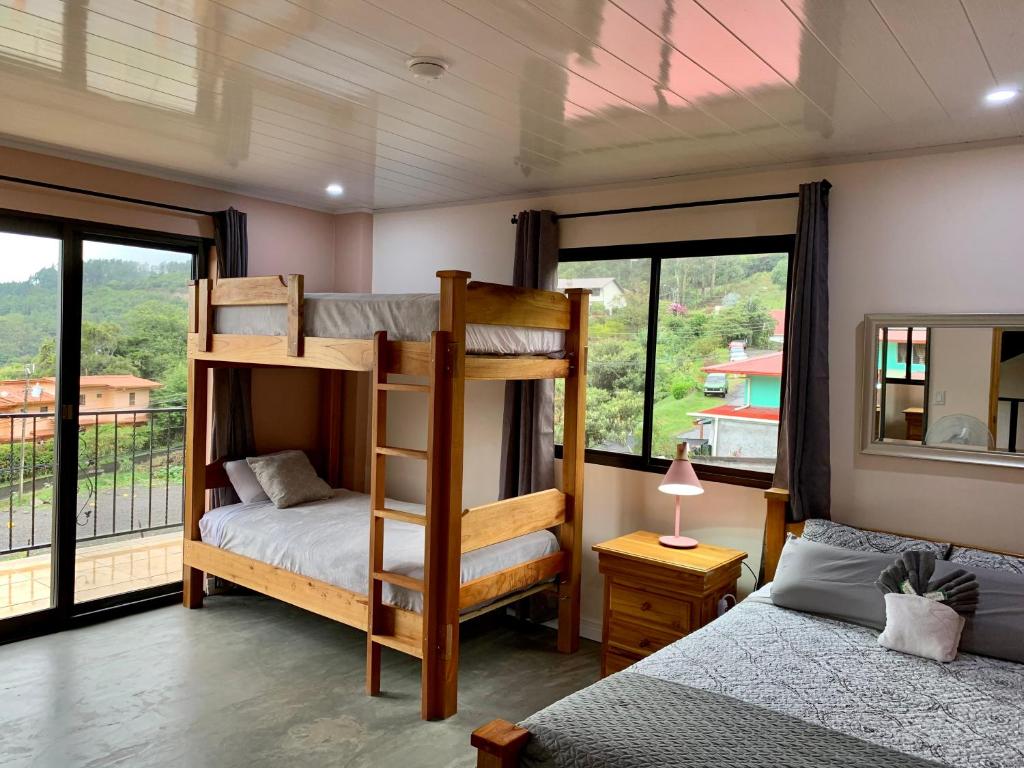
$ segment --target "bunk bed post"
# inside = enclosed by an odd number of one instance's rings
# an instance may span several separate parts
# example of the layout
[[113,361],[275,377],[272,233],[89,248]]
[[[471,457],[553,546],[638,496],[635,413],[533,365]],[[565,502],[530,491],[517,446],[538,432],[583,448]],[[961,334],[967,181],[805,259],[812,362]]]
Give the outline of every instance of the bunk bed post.
[[564,653],[573,653],[579,649],[583,502],[583,483],[585,448],[585,411],[587,368],[587,339],[589,315],[589,289],[567,289],[570,305],[570,327],[566,335],[566,350],[569,361],[569,372],[565,382],[562,489],[566,497],[565,522],[559,526],[559,538],[562,550],[566,553],[569,564],[568,572],[560,577],[559,594],[558,649]]
[[288,274],[287,313],[288,324],[287,351],[288,357],[301,357],[304,353],[304,276],[300,274]]
[[[188,360],[185,450],[185,508],[184,537],[186,541],[201,542],[199,522],[205,510],[208,398],[208,378],[209,364],[192,358]],[[183,604],[189,608],[201,608],[203,600],[203,571],[186,565],[183,570]]]
[[212,345],[213,320],[212,289],[211,279],[204,278],[197,281],[195,304],[196,308],[195,324],[198,337],[198,351],[209,352]]
[[438,271],[440,282],[439,332],[433,338],[431,359],[430,454],[433,465],[428,473],[427,518],[427,543],[425,555],[425,577],[421,714],[424,719],[444,719],[457,711],[460,592],[465,373],[465,320],[468,271]]

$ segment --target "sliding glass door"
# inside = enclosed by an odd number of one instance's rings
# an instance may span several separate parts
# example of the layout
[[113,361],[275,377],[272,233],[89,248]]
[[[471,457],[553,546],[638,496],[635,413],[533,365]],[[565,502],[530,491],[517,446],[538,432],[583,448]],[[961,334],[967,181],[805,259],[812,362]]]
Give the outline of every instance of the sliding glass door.
[[56,629],[73,624],[77,617],[169,595],[180,589],[188,283],[206,244],[201,240],[52,219],[0,213],[0,520],[0,638]]
[[186,380],[187,289],[194,253],[134,240],[88,238],[82,243],[83,279],[79,397],[78,459],[79,479],[75,509],[76,541],[74,602],[87,602],[182,580],[182,542],[184,423]]
[[56,494],[56,422],[58,379],[55,367],[40,366],[40,354],[53,354],[59,342],[60,279],[63,242],[60,229],[44,224],[27,225],[9,221],[0,226],[0,520],[0,618],[17,617],[54,608]]

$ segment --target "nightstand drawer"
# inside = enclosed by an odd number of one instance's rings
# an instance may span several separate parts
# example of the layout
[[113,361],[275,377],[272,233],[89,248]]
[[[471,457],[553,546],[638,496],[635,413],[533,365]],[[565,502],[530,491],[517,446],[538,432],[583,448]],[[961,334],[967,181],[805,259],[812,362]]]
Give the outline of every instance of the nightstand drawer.
[[609,585],[609,608],[613,616],[622,617],[632,622],[667,629],[674,633],[686,634],[691,631],[692,625],[690,604],[687,600],[638,589],[623,584],[613,579]]
[[667,630],[624,621],[613,617],[608,623],[608,643],[612,646],[631,653],[647,655],[668,645],[684,636],[682,632],[672,632]]

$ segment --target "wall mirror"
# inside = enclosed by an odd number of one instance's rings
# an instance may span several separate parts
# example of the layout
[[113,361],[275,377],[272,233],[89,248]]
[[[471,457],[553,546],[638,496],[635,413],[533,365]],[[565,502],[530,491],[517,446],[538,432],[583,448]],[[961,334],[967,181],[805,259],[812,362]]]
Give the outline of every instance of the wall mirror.
[[996,465],[1024,467],[1024,315],[961,315],[867,315],[864,322],[865,360],[862,433],[862,450],[866,453]]

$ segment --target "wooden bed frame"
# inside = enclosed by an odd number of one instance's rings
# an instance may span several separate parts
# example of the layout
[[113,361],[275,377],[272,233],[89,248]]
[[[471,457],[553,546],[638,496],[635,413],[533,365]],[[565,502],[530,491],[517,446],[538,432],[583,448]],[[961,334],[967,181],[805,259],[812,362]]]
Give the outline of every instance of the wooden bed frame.
[[[518,768],[520,764],[520,754],[530,738],[529,731],[506,720],[496,719],[475,730],[471,737],[471,745],[477,749],[477,768]],[[765,491],[766,513],[762,561],[765,584],[774,578],[787,534],[801,535],[804,523],[788,523],[786,519],[789,493],[786,489],[773,488]],[[1023,553],[997,552],[1018,557],[1024,557]]]
[[[440,271],[440,324],[429,342],[390,341],[382,330],[372,339],[305,338],[303,330],[303,277],[296,275],[195,281],[190,298],[184,546],[184,605],[196,609],[203,603],[203,574],[212,574],[367,632],[367,693],[380,693],[381,647],[389,647],[421,659],[421,717],[443,719],[456,713],[459,628],[465,609],[490,602],[489,611],[544,588],[558,592],[558,650],[568,653],[578,650],[588,311],[589,291],[574,288],[562,293],[472,282],[468,272]],[[198,523],[206,510],[206,491],[229,484],[219,462],[207,463],[209,371],[216,367],[276,366],[314,368],[324,371],[326,402],[325,477],[335,485],[341,476],[342,371],[369,371],[372,380],[370,483],[370,580],[366,596],[307,578],[202,542]],[[561,490],[548,490],[468,509],[462,507],[465,380],[513,380],[565,378],[564,445]],[[466,355],[466,324],[505,325],[565,331],[565,357]],[[460,554],[546,528],[557,533],[561,551],[460,585]],[[429,398],[427,444],[423,450],[387,445],[387,395],[392,392],[418,392]],[[425,567],[422,581],[383,569],[384,521],[391,519],[425,526]],[[288,336],[233,335],[213,333],[213,313],[216,306],[287,305]],[[427,470],[425,516],[412,515],[387,508],[385,501],[386,464],[392,458],[425,461]],[[382,603],[383,582],[423,593],[423,611],[421,615]],[[416,377],[426,383],[391,382],[390,376]]]

